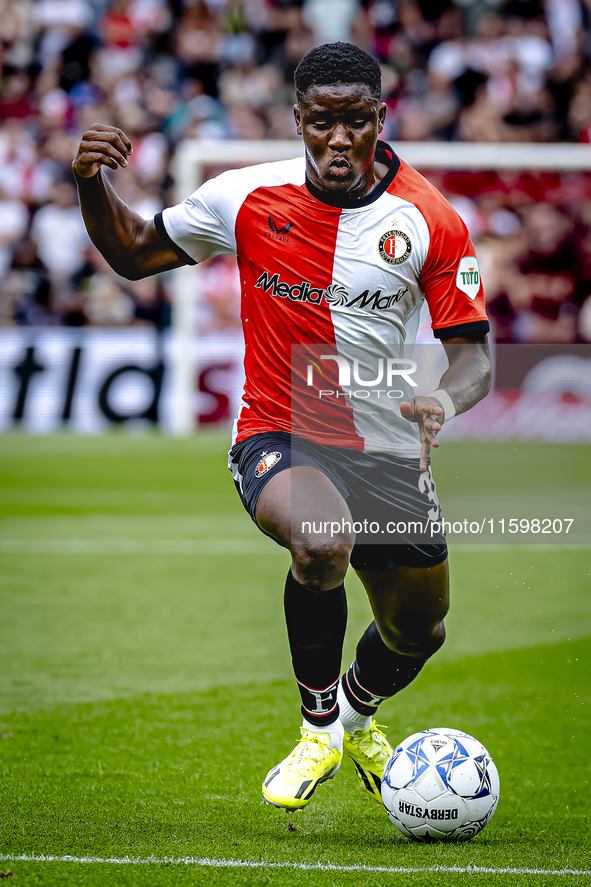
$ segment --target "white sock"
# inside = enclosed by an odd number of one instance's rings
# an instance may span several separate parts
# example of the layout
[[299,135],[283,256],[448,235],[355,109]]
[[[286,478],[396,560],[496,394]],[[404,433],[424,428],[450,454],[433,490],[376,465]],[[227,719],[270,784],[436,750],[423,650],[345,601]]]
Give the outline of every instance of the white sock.
[[368,729],[371,723],[372,717],[357,712],[350,704],[343,690],[341,681],[339,683],[337,694],[337,698],[340,714],[339,719],[345,731],[351,734],[359,730],[363,730]]
[[321,734],[330,735],[329,747],[338,749],[342,752],[344,729],[339,719],[328,725],[324,726],[313,724],[304,718],[302,726],[305,730]]

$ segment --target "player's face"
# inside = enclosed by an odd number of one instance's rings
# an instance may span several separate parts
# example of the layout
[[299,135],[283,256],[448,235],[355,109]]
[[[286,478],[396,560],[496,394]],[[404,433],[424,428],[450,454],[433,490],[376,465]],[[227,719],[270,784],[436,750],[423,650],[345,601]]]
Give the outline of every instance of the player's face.
[[374,155],[378,135],[383,129],[386,105],[374,99],[365,83],[316,87],[311,87],[294,110],[298,134],[302,135],[306,148],[307,174],[312,183],[319,189],[332,192],[348,192],[363,197],[374,184]]

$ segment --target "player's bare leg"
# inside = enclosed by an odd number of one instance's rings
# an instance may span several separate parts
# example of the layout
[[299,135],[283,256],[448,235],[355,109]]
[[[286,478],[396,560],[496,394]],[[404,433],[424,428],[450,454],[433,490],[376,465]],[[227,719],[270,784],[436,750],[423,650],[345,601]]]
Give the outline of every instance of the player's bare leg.
[[[336,587],[342,583],[348,567],[350,554],[354,543],[354,534],[350,532],[330,532],[331,522],[342,524],[343,520],[352,523],[351,515],[346,502],[332,482],[318,468],[299,466],[278,473],[267,483],[258,500],[256,511],[257,524],[292,552],[292,573],[297,581],[308,588],[320,593]],[[311,532],[307,525],[318,528],[322,525],[322,532]]]
[[425,663],[441,646],[445,639],[444,617],[449,608],[449,587],[448,564],[446,560],[438,565],[427,567],[396,566],[383,571],[357,571],[367,591],[375,618],[359,642],[355,660],[344,676],[339,692],[340,717],[345,727],[345,749],[354,761],[361,784],[368,793],[381,803],[380,786],[382,770],[392,748],[376,726],[375,717],[379,704],[405,687],[415,678]]
[[354,543],[354,533],[333,529],[352,519],[346,502],[332,482],[317,468],[298,466],[278,473],[267,483],[258,500],[256,514],[258,525],[286,547],[292,555],[292,564],[286,581],[284,604],[293,665],[302,701],[302,739],[287,758],[269,771],[263,783],[263,796],[270,803],[288,810],[299,809],[307,804],[318,784],[335,775],[341,763],[343,735],[337,699],[347,608],[343,582]]
[[445,641],[444,618],[449,608],[449,578],[448,559],[437,565],[428,567],[395,566],[390,569],[381,571],[359,571],[358,574],[367,592],[381,637],[387,647],[397,654],[420,658],[432,656]]

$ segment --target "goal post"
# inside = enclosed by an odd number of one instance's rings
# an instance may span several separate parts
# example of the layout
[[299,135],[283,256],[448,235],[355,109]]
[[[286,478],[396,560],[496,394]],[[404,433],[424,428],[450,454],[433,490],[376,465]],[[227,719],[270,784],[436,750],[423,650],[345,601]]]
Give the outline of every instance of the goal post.
[[[473,171],[582,172],[591,171],[591,145],[566,143],[511,143],[505,144],[450,142],[391,142],[392,148],[400,157],[418,170]],[[213,174],[229,169],[305,156],[302,141],[186,140],[179,144],[173,162],[176,202],[181,202]],[[194,366],[199,337],[196,321],[196,306],[199,293],[199,266],[185,266],[173,272],[172,330],[173,334],[172,393],[172,433],[178,436],[187,436],[196,429],[197,421],[194,408],[195,380]]]
[[[194,407],[195,383],[195,360],[199,334],[196,322],[196,306],[199,295],[199,266],[184,266],[173,272],[172,330],[173,334],[172,383],[172,408],[171,425],[172,433],[177,436],[187,436],[197,428],[198,421]],[[208,171],[213,169],[216,173],[226,169],[294,158],[304,155],[303,142],[296,141],[189,140],[179,143],[173,164],[173,171],[175,179],[175,199],[178,204],[196,190],[208,177]]]

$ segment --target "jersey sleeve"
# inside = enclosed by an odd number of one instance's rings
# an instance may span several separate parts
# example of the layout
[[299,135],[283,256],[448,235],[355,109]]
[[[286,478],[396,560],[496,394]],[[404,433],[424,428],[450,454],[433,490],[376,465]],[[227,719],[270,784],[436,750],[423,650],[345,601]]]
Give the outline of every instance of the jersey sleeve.
[[234,229],[237,212],[236,195],[229,186],[227,173],[206,182],[181,203],[166,209],[156,215],[154,221],[159,234],[175,253],[185,262],[192,265],[221,254],[235,254],[236,244]]
[[421,272],[421,285],[430,311],[434,336],[440,339],[477,333],[486,333],[490,329],[485,308],[484,294],[476,251],[464,223],[457,213],[447,202],[442,200],[435,223],[431,229],[428,253]]

